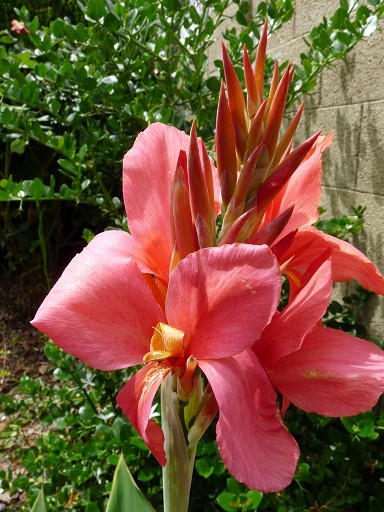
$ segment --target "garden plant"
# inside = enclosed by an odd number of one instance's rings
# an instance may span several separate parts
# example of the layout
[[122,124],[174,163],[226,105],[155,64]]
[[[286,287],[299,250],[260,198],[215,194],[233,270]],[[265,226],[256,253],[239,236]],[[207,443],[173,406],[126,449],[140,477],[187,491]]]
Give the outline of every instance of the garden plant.
[[[71,260],[39,308],[32,324],[54,341],[46,343],[46,356],[57,365],[56,377],[68,387],[44,389],[39,379],[22,379],[19,390],[32,402],[45,404],[48,395],[56,405],[36,411],[62,435],[50,432],[24,454],[27,473],[44,475],[46,464],[53,471],[42,479],[49,506],[59,507],[49,495],[60,489],[56,499],[66,510],[151,511],[218,510],[315,510],[321,499],[329,510],[356,510],[356,502],[374,512],[382,506],[374,483],[362,483],[360,492],[348,496],[346,489],[362,476],[352,455],[358,442],[372,468],[379,465],[373,444],[384,421],[372,411],[384,388],[384,356],[379,346],[356,336],[356,309],[365,292],[346,299],[344,306],[330,301],[333,283],[356,279],[364,289],[384,295],[384,278],[374,264],[343,238],[361,229],[363,208],[356,208],[351,216],[331,221],[319,220],[322,154],[332,142],[332,135],[317,133],[299,145],[292,142],[304,107],[300,104],[288,124],[282,124],[286,108],[314,87],[319,71],[345,54],[364,36],[369,36],[384,10],[379,1],[354,9],[343,1],[333,17],[312,31],[308,54],[302,56],[303,67],[280,66],[266,58],[268,26],[260,21],[269,14],[269,29],[278,28],[292,13],[291,2],[260,3],[254,22],[244,1],[235,16],[245,30],[227,32],[227,43],[236,61],[231,60],[223,44],[223,84],[217,76],[205,77],[206,53],[214,30],[224,16],[226,4],[208,3],[202,8],[164,3],[158,18],[170,27],[162,43],[148,43],[159,23],[146,3],[131,11],[119,3],[90,0],[83,8],[89,25],[59,19],[41,29],[24,8],[19,11],[20,21],[12,25],[17,36],[4,35],[2,89],[6,173],[0,185],[4,209],[4,245],[10,272],[30,263],[31,255],[49,287],[53,269],[60,269],[62,249],[81,232],[89,244]],[[12,159],[36,143],[41,158],[47,158],[46,170],[57,165],[63,177],[16,179],[10,173]],[[94,224],[75,223],[54,248],[51,238],[68,205]],[[25,241],[32,234],[29,228],[14,233],[28,201],[36,205],[38,236],[33,249]],[[123,161],[123,200],[126,218],[118,198],[118,163],[124,144],[142,129]],[[183,7],[196,25],[209,26],[206,34],[192,30],[180,18]],[[343,493],[335,483],[335,466],[347,468]],[[42,490],[33,505],[35,512],[46,508]],[[18,406],[15,399],[3,399],[9,414]],[[146,498],[134,483],[124,460],[145,491]],[[182,25],[184,35],[177,40],[171,28]],[[108,481],[108,466],[117,465],[113,482]],[[18,486],[28,488],[31,480],[21,475]],[[310,451],[318,444],[324,448],[314,458]],[[191,484],[194,467],[198,477],[195,491]],[[63,469],[55,470],[55,457],[62,459]],[[123,43],[146,34],[149,40]],[[254,62],[248,50],[258,43]],[[305,455],[300,462],[296,436]],[[294,478],[296,489],[284,491]],[[92,229],[110,227],[94,236]],[[126,59],[118,52],[136,52]],[[212,121],[217,108],[214,141]]]

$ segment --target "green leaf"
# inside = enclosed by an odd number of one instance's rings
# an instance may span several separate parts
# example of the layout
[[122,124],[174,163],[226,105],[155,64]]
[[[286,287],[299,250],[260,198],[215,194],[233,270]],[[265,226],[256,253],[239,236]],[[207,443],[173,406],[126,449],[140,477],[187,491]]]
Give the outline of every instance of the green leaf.
[[240,494],[244,488],[244,486],[235,479],[236,478],[231,477],[227,479],[227,484],[228,490],[235,494]]
[[58,19],[51,23],[50,27],[53,34],[58,38],[59,38],[63,37],[64,33],[64,30],[65,22],[59,19]]
[[23,154],[25,149],[26,143],[27,142],[23,139],[19,138],[14,140],[13,140],[10,146],[10,148],[11,152],[19,154]]
[[234,512],[238,510],[238,500],[235,494],[227,492],[223,492],[217,497],[217,501],[221,508],[227,512]]
[[261,502],[264,494],[258,491],[251,490],[246,493],[247,498],[252,501],[252,510],[256,510],[259,505]]
[[211,92],[218,93],[220,90],[220,79],[214,75],[206,80],[206,85]]
[[154,510],[150,504],[143,495],[137,486],[124,460],[123,454],[121,456],[114,475],[111,492],[107,507],[106,512],[124,512],[130,510],[137,512],[154,512]]
[[87,6],[87,10],[86,12],[88,16],[92,19],[96,21],[100,20],[105,14],[106,13],[104,0],[89,0]]
[[211,461],[208,457],[203,457],[205,458],[198,459],[195,464],[196,468],[197,471],[199,475],[207,479],[214,471],[214,467]]
[[47,512],[46,506],[45,502],[43,489],[41,489],[35,502],[32,508],[31,512]]
[[34,199],[38,200],[45,195],[45,187],[41,179],[37,177],[33,179],[33,180],[31,188],[31,194]]
[[348,18],[348,12],[346,9],[339,7],[335,12],[331,19],[331,24],[332,28],[337,29],[343,29],[345,25],[345,19]]
[[108,12],[105,17],[104,20],[104,27],[109,30],[113,32],[119,30],[120,26],[121,26],[120,21],[112,12]]
[[366,6],[363,5],[359,7],[356,12],[356,20],[360,21],[365,22],[367,18],[371,15],[371,13],[370,9]]

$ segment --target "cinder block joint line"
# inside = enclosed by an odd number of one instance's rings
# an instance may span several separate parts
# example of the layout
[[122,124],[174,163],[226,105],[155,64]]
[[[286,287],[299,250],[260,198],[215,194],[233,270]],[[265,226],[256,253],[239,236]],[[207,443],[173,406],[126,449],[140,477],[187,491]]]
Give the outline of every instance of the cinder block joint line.
[[366,196],[370,196],[378,198],[384,198],[384,194],[374,193],[374,192],[358,190],[353,188],[341,187],[334,186],[330,185],[322,185],[322,189],[327,190],[332,190],[336,191],[349,192],[366,195]]
[[368,104],[377,104],[384,103],[384,99],[379,99],[377,100],[367,100],[359,102],[351,102],[343,104],[326,106],[310,107],[305,107],[305,112],[315,111],[326,110],[337,108],[342,108],[350,106],[354,106]]

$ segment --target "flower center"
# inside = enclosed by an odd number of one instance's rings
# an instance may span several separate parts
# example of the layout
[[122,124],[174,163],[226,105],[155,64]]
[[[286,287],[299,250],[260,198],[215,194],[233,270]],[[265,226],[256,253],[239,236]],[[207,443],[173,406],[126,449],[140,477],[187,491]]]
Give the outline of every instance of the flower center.
[[183,343],[184,337],[184,332],[161,322],[156,325],[150,344],[150,351],[145,354],[142,361],[145,363],[152,360],[162,360],[171,357],[180,357],[184,356],[184,347]]

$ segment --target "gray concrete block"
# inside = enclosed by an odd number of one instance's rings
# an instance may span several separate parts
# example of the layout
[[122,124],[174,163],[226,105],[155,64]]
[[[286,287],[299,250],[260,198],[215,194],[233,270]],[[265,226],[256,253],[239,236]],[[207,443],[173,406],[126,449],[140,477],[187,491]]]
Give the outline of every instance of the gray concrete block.
[[338,0],[325,0],[321,2],[317,0],[297,0],[295,3],[295,37],[309,33],[310,30],[322,22],[323,17],[327,18],[333,15],[336,10],[340,5]]
[[346,61],[336,61],[332,68],[325,69],[322,73],[319,95],[319,106],[325,106],[342,105],[367,101],[376,101],[384,98],[384,89],[382,86],[384,79],[384,31],[378,29],[368,40],[359,42],[354,49],[347,56]]
[[358,159],[358,167],[356,189],[361,191],[384,195],[384,145],[383,141],[384,127],[384,100],[376,102],[369,102],[362,104],[361,134],[360,141]]

